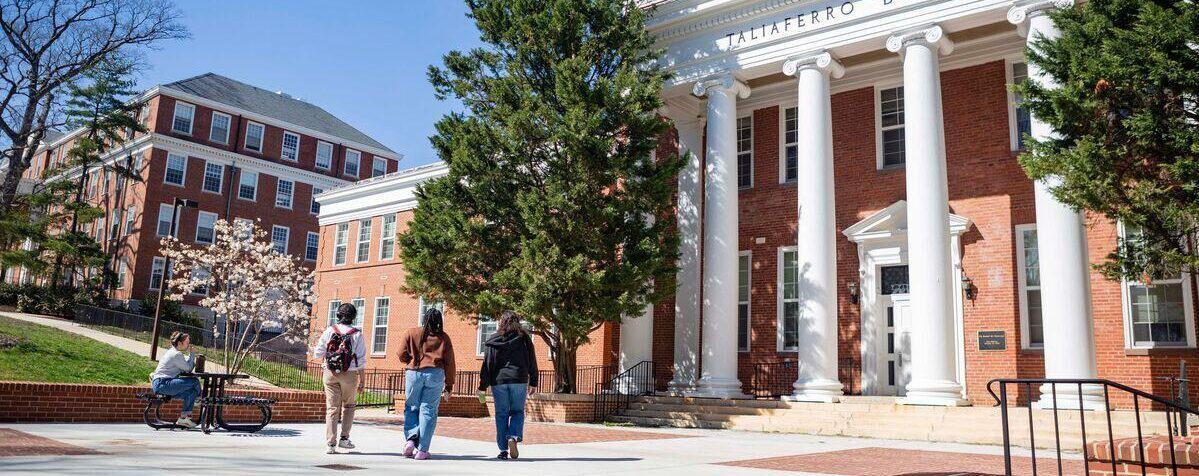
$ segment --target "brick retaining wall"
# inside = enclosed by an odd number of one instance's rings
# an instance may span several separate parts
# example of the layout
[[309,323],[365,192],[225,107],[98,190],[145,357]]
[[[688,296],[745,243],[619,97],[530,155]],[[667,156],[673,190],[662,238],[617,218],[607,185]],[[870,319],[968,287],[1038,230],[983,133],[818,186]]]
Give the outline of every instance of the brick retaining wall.
[[[592,422],[594,405],[592,395],[535,394],[528,397],[526,407],[526,417],[529,421],[542,422]],[[439,416],[445,416],[475,418],[494,416],[494,406],[492,398],[488,396],[486,405],[481,404],[475,396],[453,395],[448,402],[442,402],[439,408]],[[402,414],[405,399],[402,394],[397,396],[395,404],[398,413]]]
[[[97,422],[114,423],[141,422],[145,401],[136,398],[136,394],[149,391],[148,386],[132,386],[0,381],[0,422]],[[230,389],[230,394],[276,399],[278,403],[273,406],[273,422],[324,422],[324,392],[292,390],[271,391],[252,389]],[[233,407],[226,414],[229,421],[258,418],[257,409],[250,407]],[[177,417],[181,405],[176,399],[162,409],[163,418]]]

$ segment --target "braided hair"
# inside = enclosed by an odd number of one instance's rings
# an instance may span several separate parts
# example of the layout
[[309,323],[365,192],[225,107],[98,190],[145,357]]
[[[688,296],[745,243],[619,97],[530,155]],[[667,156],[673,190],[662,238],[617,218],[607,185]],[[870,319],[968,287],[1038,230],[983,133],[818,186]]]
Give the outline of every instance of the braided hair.
[[422,343],[431,335],[439,335],[443,334],[443,316],[441,311],[435,308],[429,308],[424,315],[424,323],[422,337]]

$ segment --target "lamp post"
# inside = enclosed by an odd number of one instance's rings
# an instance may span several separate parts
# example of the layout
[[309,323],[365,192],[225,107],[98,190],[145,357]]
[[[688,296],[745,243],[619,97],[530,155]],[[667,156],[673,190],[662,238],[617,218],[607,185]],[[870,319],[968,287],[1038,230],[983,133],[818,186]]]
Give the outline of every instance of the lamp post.
[[[152,329],[152,339],[150,353],[150,360],[156,361],[158,344],[160,329],[160,318],[164,292],[167,282],[170,266],[170,260],[169,256],[164,256],[164,264],[160,280]],[[169,230],[169,236],[174,236],[176,233],[176,227],[181,207],[194,208],[198,208],[198,202],[189,199],[175,198],[173,204],[173,210]]]

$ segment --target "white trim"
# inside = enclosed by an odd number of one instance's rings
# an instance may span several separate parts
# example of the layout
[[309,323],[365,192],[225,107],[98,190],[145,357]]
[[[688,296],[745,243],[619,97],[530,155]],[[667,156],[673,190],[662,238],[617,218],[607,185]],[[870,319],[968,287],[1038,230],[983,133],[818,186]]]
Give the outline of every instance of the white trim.
[[873,87],[874,109],[876,160],[876,171],[904,169],[906,165],[906,149],[904,152],[904,163],[900,165],[885,166],[884,139],[884,132],[892,130],[903,129],[906,142],[906,90],[904,99],[902,102],[904,120],[901,125],[891,126],[885,130],[882,121],[882,102],[881,93],[885,90],[889,90],[903,87],[902,80],[898,83],[890,82],[878,83]]
[[[155,236],[162,237],[171,236],[169,225],[166,234],[162,234],[160,231],[163,218],[164,211],[167,211],[168,220],[176,220],[177,222],[178,217],[174,216],[176,211],[175,207],[171,204],[167,203],[160,203],[159,209],[155,225]],[[175,235],[178,235],[178,224],[176,223]]]
[[[215,242],[215,224],[219,216],[215,213],[204,211],[198,211],[195,233],[193,239],[193,243],[209,245]],[[207,242],[201,242],[199,239],[199,234],[201,227],[200,225],[206,216],[210,216],[212,221],[209,228],[212,229],[213,241]]]
[[328,321],[327,326],[332,326],[336,321],[336,312],[338,307],[342,304],[342,300],[338,299],[332,299],[328,301],[327,315]]
[[[245,169],[241,169],[238,178],[237,198],[240,200],[256,202],[257,198],[257,190],[259,189],[260,179],[259,173]],[[254,196],[251,198],[244,198],[241,194],[241,190],[245,182],[245,178],[249,175],[253,175],[254,178],[252,182],[253,184]]]
[[[755,183],[754,177],[755,167],[755,145],[754,141],[755,129],[755,122],[752,112],[746,115],[737,117],[735,124],[735,169],[737,173],[736,179],[737,181],[738,191],[752,189]],[[740,123],[742,119],[748,119],[749,125],[749,147],[747,152],[749,156],[750,169],[749,176],[749,184],[745,186],[740,185],[740,169],[739,164],[740,158],[743,153],[740,148]]]
[[[738,341],[738,353],[746,353],[750,352],[752,345],[752,314],[753,290],[752,286],[753,280],[753,261],[752,250],[744,250],[739,252],[738,257],[738,275],[740,275],[740,260],[743,256],[748,258],[747,277],[747,281],[746,285],[748,294],[746,301],[741,301],[740,296],[740,289],[738,289],[738,309],[742,305],[747,305],[746,320],[746,328],[747,330],[744,342]],[[740,326],[740,317],[738,314],[738,326]],[[738,288],[740,288],[740,280],[738,280]]]
[[[1174,349],[1196,349],[1196,338],[1194,318],[1194,306],[1191,285],[1193,278],[1191,274],[1182,271],[1178,279],[1160,279],[1154,281],[1155,285],[1165,285],[1181,284],[1184,313],[1183,319],[1186,344],[1159,344],[1155,342],[1138,343],[1135,339],[1132,316],[1130,286],[1146,286],[1139,282],[1122,277],[1120,285],[1121,293],[1122,324],[1124,331],[1125,349],[1151,349],[1155,348]],[[1117,236],[1122,240],[1125,235],[1125,228],[1123,223],[1117,222]]]
[[[151,274],[147,283],[147,285],[149,290],[158,290],[162,288],[162,283],[168,279],[165,267],[166,263],[165,258],[160,256],[154,256],[152,260]],[[156,269],[161,269],[161,274],[159,286],[156,287],[153,282]],[[124,260],[122,260],[122,265],[125,265]]]
[[[223,113],[219,111],[213,110],[210,120],[210,126],[209,141],[219,143],[224,145],[228,145],[230,134],[231,136],[232,120],[231,115]],[[213,138],[213,132],[215,129],[213,125],[217,116],[223,117],[226,121],[225,134],[223,138],[219,140]]]
[[1016,94],[1012,89],[1015,83],[1014,72],[1013,70],[1016,64],[1023,63],[1027,65],[1027,62],[1023,55],[1017,56],[1008,56],[1004,58],[1006,104],[1008,112],[1008,116],[1009,138],[1011,151],[1016,152],[1024,151],[1019,146],[1017,103]]
[[[210,161],[205,161],[203,178],[201,184],[201,191],[207,193],[221,195],[223,191],[223,180],[225,173],[225,166],[219,163]],[[217,191],[207,190],[206,185],[208,181],[208,168],[213,165],[221,170],[217,176]]]
[[360,330],[362,329],[362,325],[365,319],[365,307],[366,305],[365,298],[359,297],[351,299],[350,303],[355,307],[358,312],[356,314],[354,324],[356,324],[351,326]]
[[[335,224],[334,235],[334,243],[333,266],[341,266],[349,263],[348,250],[349,241],[348,237],[349,227],[349,222]],[[340,263],[337,258],[337,252],[339,247],[344,249],[344,253]]]
[[[385,214],[381,216],[379,256],[379,260],[383,261],[395,259],[397,255],[396,243],[398,224],[398,218],[396,214]],[[387,219],[392,219],[390,237],[387,233]],[[391,257],[385,257],[383,253],[387,250],[391,251]],[[386,244],[389,240],[391,241],[390,247]]]
[[[312,191],[310,195],[309,213],[312,215],[319,215],[320,208],[320,204],[317,200],[316,197],[325,191],[321,187],[311,186]],[[314,207],[316,210],[314,211]]]
[[483,325],[486,324],[497,327],[492,333],[493,336],[498,330],[498,321],[490,318],[486,318],[486,316],[480,315],[476,323],[476,356],[481,358],[484,354],[483,349],[483,344],[485,340],[483,337]]
[[[1015,233],[1016,266],[1018,301],[1021,337],[1021,349],[1042,349],[1044,344],[1032,344],[1031,339],[1027,292],[1029,291],[1027,283],[1025,256],[1024,233],[1031,231],[1036,231],[1036,223],[1016,225],[1014,229]],[[1042,316],[1042,330],[1044,322]],[[1040,290],[1039,284],[1036,290]]]
[[[371,345],[371,356],[378,356],[386,355],[387,339],[388,337],[387,332],[389,327],[390,317],[390,297],[386,296],[376,296],[374,304],[374,310],[372,322]],[[376,349],[376,339],[380,328],[384,331],[383,337],[384,337],[382,349]],[[381,308],[387,310],[387,317],[388,321],[380,324],[379,319],[380,315],[379,312]],[[380,306],[380,301],[386,301],[387,306]]]
[[160,135],[152,135],[151,147],[167,151],[201,158],[207,161],[219,163],[226,166],[234,165],[243,170],[249,170],[287,179],[320,185],[326,189],[350,184],[350,181],[321,173],[307,170],[283,163],[229,151],[181,139]]
[[[279,178],[277,182],[275,201],[274,204],[276,208],[281,208],[290,210],[293,208],[295,195],[296,183],[295,181]],[[282,185],[285,183],[289,184],[290,192],[284,196],[282,193]],[[284,205],[280,203],[280,197],[287,196],[287,201]]]
[[796,136],[797,142],[794,144],[797,149],[797,175],[796,180],[798,177],[798,105],[786,105],[780,104],[778,107],[778,123],[779,127],[778,134],[778,141],[779,145],[778,152],[778,184],[789,184],[796,183],[797,180],[790,181],[786,180],[786,162],[787,160],[786,149],[789,144],[786,140],[786,111],[789,109],[796,109]]
[[[265,141],[265,124],[252,121],[247,121],[246,130],[244,135],[242,149],[262,154],[263,152]],[[262,129],[258,139],[258,148],[256,149],[251,148],[249,142],[249,134],[251,126],[257,126]]]
[[448,175],[448,166],[443,162],[436,162],[410,169],[389,174],[382,177],[367,179],[341,187],[329,189],[315,198],[322,205],[318,223],[322,226],[356,220],[362,218],[410,210],[416,207],[417,202],[415,193],[417,186],[426,181]]
[[[194,118],[195,120],[196,105],[186,102],[176,100],[172,115],[171,128],[170,127],[171,132],[184,134],[188,135],[192,135],[195,128]],[[188,130],[186,131],[180,130],[175,128],[175,120],[181,116],[179,114],[181,105],[182,106],[190,108],[190,112],[187,114],[188,118]]]
[[[361,178],[361,159],[362,155],[360,151],[348,148],[345,148],[344,154],[342,175],[351,176],[357,178]],[[350,162],[351,151],[354,156],[355,170],[355,174],[350,174],[348,170],[348,165]]]
[[[285,130],[282,132],[282,137],[280,145],[280,160],[287,162],[298,163],[301,151],[301,135]],[[294,153],[294,157],[291,159],[286,158],[284,153],[288,136],[292,136],[296,138],[296,143]]]
[[[356,231],[355,250],[355,258],[354,263],[364,263],[369,261],[370,252],[370,245],[372,240],[373,230],[373,217],[367,217],[357,221],[358,227]],[[366,253],[362,253],[362,245],[366,244]],[[367,238],[363,241],[363,232],[365,228]]]
[[[372,156],[372,164],[371,178],[375,177],[384,176],[387,174],[388,162],[386,158],[378,156]],[[383,162],[382,173],[377,175],[375,173],[375,167],[379,162]]]
[[[181,187],[186,187],[186,175],[189,156],[186,154],[180,154],[168,151],[164,166],[164,173],[163,184]],[[177,158],[181,158],[183,162],[180,172],[180,179],[179,183],[175,183],[168,180],[171,169],[171,161],[172,157]]]
[[[319,232],[307,232],[306,237],[305,246],[305,250],[304,261],[315,262],[319,256],[320,251],[319,240]],[[307,253],[312,236],[317,236],[316,252],[313,258],[309,258]]]
[[[324,170],[329,171],[332,167],[335,148],[334,144],[324,141],[318,140],[315,152],[314,167],[319,170]],[[328,158],[328,162],[326,165],[322,166],[320,162],[320,152],[322,146],[327,146],[329,151]]]
[[283,249],[280,254],[288,254],[288,251],[290,239],[290,228],[286,226],[280,225],[272,225],[270,233],[270,240],[272,245],[272,249],[274,249],[275,242],[275,231],[279,229],[284,230],[286,234],[286,236],[283,242]]
[[776,352],[796,352],[799,347],[791,348],[785,347],[784,324],[784,307],[786,302],[784,298],[784,280],[785,268],[784,255],[788,252],[797,252],[798,246],[783,246],[777,248],[776,265]]

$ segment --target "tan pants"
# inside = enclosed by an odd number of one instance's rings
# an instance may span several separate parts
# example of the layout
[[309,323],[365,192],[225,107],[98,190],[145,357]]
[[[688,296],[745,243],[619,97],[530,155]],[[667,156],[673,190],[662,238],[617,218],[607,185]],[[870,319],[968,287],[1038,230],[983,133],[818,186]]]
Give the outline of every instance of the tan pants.
[[340,437],[348,438],[353,422],[356,396],[358,387],[359,371],[351,371],[335,374],[326,368],[323,375],[326,401],[326,429],[327,445],[332,446],[337,443],[338,433],[338,423],[341,423]]

